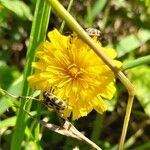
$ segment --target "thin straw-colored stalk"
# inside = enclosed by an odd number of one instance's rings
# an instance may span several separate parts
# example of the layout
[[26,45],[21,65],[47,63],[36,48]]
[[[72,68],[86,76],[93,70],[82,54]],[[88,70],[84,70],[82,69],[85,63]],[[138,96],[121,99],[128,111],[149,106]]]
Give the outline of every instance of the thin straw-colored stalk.
[[65,20],[68,25],[69,25],[71,29],[75,31],[81,39],[87,43],[94,51],[109,67],[115,74],[120,80],[127,89],[129,94],[128,102],[127,106],[126,111],[124,122],[124,123],[120,140],[119,146],[119,150],[122,150],[123,148],[124,143],[126,135],[128,125],[131,112],[133,101],[135,93],[135,90],[133,86],[130,81],[126,77],[110,59],[105,54],[97,45],[87,34],[84,30],[77,22],[65,9],[57,0],[48,0],[53,8],[54,8],[61,18]]
[[[22,95],[24,95],[25,96],[30,94],[30,90],[28,86],[27,79],[27,78],[32,72],[31,64],[34,59],[35,51],[40,42],[44,40],[45,38],[46,33],[48,25],[50,13],[50,6],[47,2],[47,1],[42,0],[37,0],[36,3],[36,5],[34,17],[33,21],[32,26],[30,37],[29,45],[26,58],[26,62],[25,67],[23,81]],[[22,98],[20,102],[21,103],[20,106],[21,106],[18,112],[16,124],[15,129],[12,140],[11,145],[11,150],[20,150],[21,148],[21,144],[23,140],[24,132],[26,125],[27,118],[27,114],[24,114],[26,113],[22,111],[24,106],[25,102]],[[27,105],[26,109],[29,110],[31,105],[31,101],[30,100],[27,104]]]

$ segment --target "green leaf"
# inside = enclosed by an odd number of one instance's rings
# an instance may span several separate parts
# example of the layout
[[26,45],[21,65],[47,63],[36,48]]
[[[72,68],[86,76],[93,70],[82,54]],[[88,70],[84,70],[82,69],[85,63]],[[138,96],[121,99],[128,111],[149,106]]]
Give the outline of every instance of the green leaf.
[[[17,117],[15,116],[11,117],[10,117],[4,120],[0,121],[0,129],[3,128],[7,128],[11,126],[15,126],[16,120]],[[37,115],[36,114],[36,112],[34,111],[29,113],[33,116]]]
[[150,64],[150,55],[146,55],[148,56],[141,57],[137,59],[132,60],[128,60],[124,63],[123,64],[123,68],[122,66],[123,70],[124,70],[136,67],[140,65],[145,65],[143,64],[147,65],[145,64]]
[[29,7],[22,1],[18,0],[0,0],[1,4],[8,9],[13,12],[18,16],[23,19],[27,19],[31,21],[33,18],[32,14]]
[[118,57],[120,57],[126,54],[127,53],[128,53],[134,50],[142,45],[142,43],[143,43],[149,40],[150,38],[150,30],[142,29],[136,34],[138,35],[130,35],[124,38],[117,44],[116,49],[118,53]]
[[98,16],[105,6],[107,2],[107,0],[99,0],[95,1],[95,2],[92,8],[91,9],[91,13],[89,17],[92,21]]
[[[15,81],[14,81],[8,90],[8,92],[14,95],[20,95],[21,93],[22,78],[22,76],[21,76]],[[10,106],[10,103],[7,101],[11,99],[10,98],[9,99],[6,95],[4,96],[0,99],[0,115],[4,113]]]
[[131,70],[130,71],[129,77],[131,80],[136,89],[136,96],[137,98],[144,110],[147,115],[150,116],[150,91],[149,93],[150,85],[150,76],[149,78],[150,72],[150,67],[148,66],[143,66],[141,67],[142,66],[135,68]]
[[148,141],[149,142],[142,143],[142,144],[137,146],[137,147],[132,148],[132,150],[148,150],[150,147],[150,142]]
[[[32,21],[32,26],[30,36],[29,44],[26,57],[26,62],[24,71],[23,82],[22,91],[22,95],[26,96],[31,94],[31,90],[29,89],[27,81],[27,77],[33,72],[33,68],[31,68],[32,61],[34,60],[35,52],[37,47],[41,42],[45,40],[46,34],[46,33],[48,26],[50,16],[50,12],[51,8],[49,4],[46,0],[36,0],[36,5],[33,22]],[[20,104],[20,108],[17,115],[16,128],[15,128],[11,143],[11,150],[20,150],[22,141],[23,141],[25,128],[27,124],[27,113],[26,115],[23,111],[22,113],[22,108],[23,108],[25,103],[27,103],[22,99],[21,98]],[[26,105],[27,111],[29,111],[31,106],[32,101],[29,101]],[[21,125],[20,123],[21,121]]]
[[2,121],[0,121],[0,129],[3,128],[7,128],[11,126],[14,126],[16,121],[16,116],[12,116],[14,117],[11,117]]
[[0,84],[1,88],[6,89],[10,86],[15,79],[19,77],[20,74],[17,68],[15,67],[11,67],[6,65],[2,65],[1,67],[0,65]]
[[116,93],[113,98],[113,99],[105,101],[105,104],[106,102],[108,109],[107,107],[107,111],[112,112],[114,111],[116,105],[118,98],[117,100],[118,94],[119,93]]
[[4,96],[5,95],[5,91],[4,93],[3,89],[0,88],[0,96]]

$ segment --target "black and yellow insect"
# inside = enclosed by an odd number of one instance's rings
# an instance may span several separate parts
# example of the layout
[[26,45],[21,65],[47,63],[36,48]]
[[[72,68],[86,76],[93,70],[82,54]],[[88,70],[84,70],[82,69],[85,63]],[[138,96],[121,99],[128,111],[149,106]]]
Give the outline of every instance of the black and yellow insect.
[[87,32],[89,36],[96,36],[101,37],[102,36],[102,32],[100,30],[93,28],[87,28],[86,31]]
[[[4,96],[5,94],[18,100],[18,99],[22,98],[25,99],[29,99],[41,102],[42,103],[49,109],[53,109],[57,114],[59,116],[64,119],[66,119],[66,116],[65,118],[62,111],[66,109],[68,107],[66,103],[64,103],[66,102],[62,100],[53,94],[54,90],[53,88],[52,90],[52,88],[48,91],[43,92],[43,96],[42,100],[40,97],[40,99],[30,96],[16,96],[12,94],[11,94],[4,90],[0,88],[0,94],[2,93]],[[39,96],[40,93],[38,92],[35,94],[33,95]]]
[[98,40],[103,44],[101,45],[106,46],[108,43],[108,41],[107,41],[105,36],[104,35],[100,30],[93,28],[87,28],[86,31],[89,36],[92,37],[96,36],[97,37],[97,41]]
[[58,111],[65,110],[67,106],[65,102],[65,101],[62,100],[57,97],[50,92],[49,91],[45,91],[43,94],[43,99],[44,97],[43,101],[44,105],[48,108],[53,109],[56,111]]
[[68,120],[67,117],[65,117],[63,112],[62,111],[66,109],[68,107],[66,103],[64,103],[66,102],[60,99],[56,96],[55,96],[51,90],[49,91],[45,91],[43,94],[43,99],[42,101],[45,106],[49,109],[53,109],[55,111],[59,118],[61,124],[63,124],[61,119]]

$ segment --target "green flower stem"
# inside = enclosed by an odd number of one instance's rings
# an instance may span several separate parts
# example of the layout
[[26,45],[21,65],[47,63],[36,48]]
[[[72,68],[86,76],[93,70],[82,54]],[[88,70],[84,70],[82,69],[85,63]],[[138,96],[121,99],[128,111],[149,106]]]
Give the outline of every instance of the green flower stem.
[[113,60],[110,60],[108,56],[107,57],[103,51],[102,51],[100,47],[98,47],[96,43],[90,38],[84,30],[77,22],[65,9],[57,0],[47,0],[49,1],[51,5],[56,11],[60,16],[61,18],[65,20],[68,25],[69,25],[71,29],[75,31],[81,39],[87,43],[95,52],[109,67],[115,74],[120,80],[127,89],[129,94],[128,102],[127,106],[126,111],[123,128],[120,140],[119,146],[119,150],[122,150],[123,148],[124,143],[126,135],[128,125],[131,112],[133,101],[135,93],[135,90],[133,86],[126,76],[124,75],[112,61]]
[[97,113],[96,116],[96,118],[93,125],[93,130],[91,136],[91,140],[98,144],[99,142],[100,135],[103,127],[103,122],[105,117],[105,113],[102,115]]
[[[70,0],[67,10],[69,13],[71,9],[71,8],[73,4],[73,1],[75,0]],[[61,25],[60,28],[60,32],[62,33],[65,25],[65,21],[63,20]]]
[[136,67],[140,65],[146,64],[150,64],[150,55],[149,55],[147,56],[146,56],[139,58],[135,60],[129,61],[123,64],[123,70],[125,70]]
[[[26,58],[25,70],[24,71],[23,84],[22,95],[24,95],[25,96],[30,94],[30,90],[28,86],[27,79],[27,78],[32,72],[31,64],[34,59],[35,51],[40,42],[44,40],[45,38],[46,33],[48,25],[50,13],[50,5],[46,2],[48,1],[38,0],[36,1],[36,5],[34,17],[33,21],[32,26],[30,37],[29,45]],[[20,150],[21,148],[21,144],[23,140],[24,132],[26,125],[27,117],[26,113],[22,111],[25,103],[26,102],[22,99],[21,98],[20,105],[21,106],[20,108],[17,115],[17,119],[15,129],[12,140],[11,146],[11,150]],[[29,111],[31,105],[31,101],[29,101],[26,106],[27,111]]]

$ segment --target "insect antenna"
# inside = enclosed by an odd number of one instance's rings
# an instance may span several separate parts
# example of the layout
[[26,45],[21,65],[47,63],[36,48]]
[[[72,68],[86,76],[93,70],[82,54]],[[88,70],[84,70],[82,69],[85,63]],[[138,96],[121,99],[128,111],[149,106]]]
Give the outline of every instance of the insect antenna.
[[20,98],[25,99],[26,99],[38,101],[40,101],[42,100],[31,96],[20,96],[22,95],[18,96],[14,95],[1,88],[0,87],[0,91],[1,95],[5,95],[13,98],[17,100],[22,99]]

